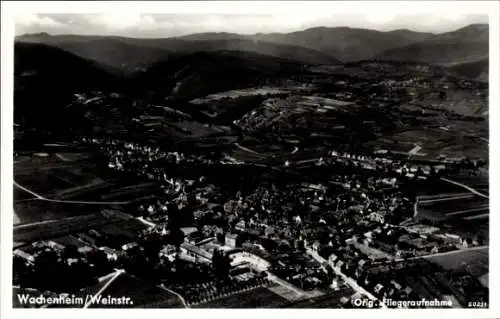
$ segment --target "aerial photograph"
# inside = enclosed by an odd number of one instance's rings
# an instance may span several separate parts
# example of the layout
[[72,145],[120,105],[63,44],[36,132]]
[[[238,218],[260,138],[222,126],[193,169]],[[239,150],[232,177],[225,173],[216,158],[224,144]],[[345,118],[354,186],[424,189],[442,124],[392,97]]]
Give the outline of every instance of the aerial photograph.
[[142,14],[26,14],[15,21],[14,59],[12,308],[258,308],[489,309],[489,20],[487,15],[406,14],[384,17],[326,12],[319,16],[295,14]]

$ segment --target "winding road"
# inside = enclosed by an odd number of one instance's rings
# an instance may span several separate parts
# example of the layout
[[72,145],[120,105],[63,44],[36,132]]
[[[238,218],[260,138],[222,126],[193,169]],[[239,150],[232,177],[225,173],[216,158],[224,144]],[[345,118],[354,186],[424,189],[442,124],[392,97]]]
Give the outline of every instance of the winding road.
[[189,308],[189,307],[184,298],[178,293],[164,286],[164,284],[162,284],[158,286],[160,288],[178,297],[181,302],[185,308]]

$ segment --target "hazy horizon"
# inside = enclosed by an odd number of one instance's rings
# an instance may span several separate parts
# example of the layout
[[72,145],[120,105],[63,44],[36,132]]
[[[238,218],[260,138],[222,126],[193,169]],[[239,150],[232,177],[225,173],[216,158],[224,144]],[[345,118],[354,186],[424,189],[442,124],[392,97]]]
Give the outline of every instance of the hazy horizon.
[[375,14],[371,15],[363,14],[324,15],[316,14],[292,14],[288,13],[278,14],[147,14],[122,12],[118,14],[29,14],[16,17],[16,36],[35,33],[47,33],[53,35],[88,35],[117,36],[141,38],[153,38],[182,36],[199,33],[220,33],[225,32],[246,35],[261,33],[289,33],[317,27],[343,27],[369,29],[380,31],[391,31],[403,29],[418,32],[441,33],[456,30],[471,24],[488,24],[488,16],[475,14],[451,14],[445,15],[423,14],[407,15]]

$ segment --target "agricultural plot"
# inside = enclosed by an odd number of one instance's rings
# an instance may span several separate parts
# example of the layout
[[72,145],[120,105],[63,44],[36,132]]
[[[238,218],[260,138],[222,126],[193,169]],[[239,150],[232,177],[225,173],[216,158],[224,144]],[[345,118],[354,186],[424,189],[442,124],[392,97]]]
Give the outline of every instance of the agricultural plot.
[[286,299],[276,294],[267,288],[263,287],[259,287],[248,291],[239,293],[196,306],[196,308],[277,308],[282,306],[287,303]]
[[62,153],[56,153],[55,156],[61,160],[65,162],[72,162],[84,160],[88,159],[91,155],[87,153],[66,153],[60,152]]
[[330,293],[314,298],[305,299],[282,306],[282,308],[307,308],[305,309],[311,308],[315,309],[334,308],[339,308],[341,305],[341,299],[344,297],[350,298],[350,296],[354,294],[354,290],[350,288],[344,288],[344,289]]
[[56,220],[50,220],[29,224],[14,226],[14,235],[13,241],[18,242],[29,243],[40,240],[59,237],[106,224],[110,224],[122,221],[124,218],[116,215],[105,216],[99,213],[95,213],[75,217],[63,218]]
[[211,135],[216,134],[221,132],[215,129],[204,124],[196,122],[191,122],[183,121],[176,123],[170,123],[169,127],[165,128],[165,132],[175,137],[184,138],[197,138]]
[[15,188],[25,188],[41,196],[56,199],[69,198],[73,198],[97,187],[98,188],[107,183],[91,172],[95,165],[88,162],[74,161],[64,162],[55,156],[48,159],[44,163],[44,159],[35,158],[29,161],[15,165],[14,172],[14,181],[19,185]]
[[456,199],[453,197],[449,200],[436,199],[435,201],[429,201],[424,204],[419,204],[419,211],[422,209],[452,218],[463,218],[485,213],[489,213],[489,200],[478,196],[472,196],[459,199]]
[[[488,158],[488,144],[478,143],[477,138],[450,131],[445,131],[438,129],[423,128],[421,129],[414,129],[402,131],[396,133],[390,137],[383,137],[369,143],[369,145],[376,147],[378,149],[386,149],[395,152],[408,152],[415,147],[415,144],[419,144],[422,148],[419,152],[422,158],[433,159],[440,155],[445,155],[451,157],[457,157],[466,156]],[[419,155],[415,155],[416,159]]]
[[64,236],[57,238],[53,238],[52,241],[64,246],[70,246],[83,247],[87,245],[86,243],[73,236],[69,235],[65,236]]
[[13,198],[14,202],[31,200],[32,199],[36,197],[34,195],[29,193],[26,191],[16,187],[13,187]]
[[94,227],[93,229],[104,235],[117,236],[122,236],[132,240],[137,237],[138,233],[147,228],[147,226],[138,220],[134,219],[130,219],[128,220],[124,220],[112,223]]
[[115,183],[110,185],[104,189],[96,193],[97,197],[104,201],[128,201],[148,195],[152,195],[160,189],[156,182],[138,183],[133,183],[132,184],[130,180],[128,183]]
[[457,254],[441,255],[430,257],[427,259],[430,261],[437,264],[447,270],[460,271],[464,271],[479,280],[483,286],[488,287],[489,259],[489,248],[487,247],[481,250],[466,250]]
[[454,194],[464,193],[467,190],[457,185],[453,184],[440,180],[426,180],[424,181],[419,181],[416,188],[417,196],[427,197],[430,196],[451,196]]
[[42,196],[48,196],[52,193],[61,191],[72,187],[74,185],[59,178],[49,170],[42,171],[34,172],[29,175],[19,176],[14,179],[16,183],[32,191],[33,192]]
[[296,291],[289,288],[289,287],[273,282],[270,282],[267,288],[274,293],[291,302],[299,300],[303,298],[303,296]]
[[365,254],[370,258],[374,260],[379,259],[385,258],[390,260],[394,259],[394,256],[390,255],[383,251],[357,242],[353,242],[352,244],[358,249]]
[[67,204],[52,202],[37,200],[25,200],[27,201],[17,202],[13,206],[20,224],[32,223],[65,218],[83,215],[91,213],[97,213],[103,208],[98,205],[83,205]]
[[190,101],[190,103],[195,104],[202,104],[223,99],[236,99],[242,97],[259,96],[263,96],[285,94],[290,91],[277,87],[257,87],[255,88],[251,88],[222,92],[214,94],[208,95],[203,98],[198,98]]
[[464,184],[475,189],[478,188],[489,188],[489,176],[486,171],[486,173],[481,175],[475,176],[470,176],[466,174],[459,175],[455,175],[452,177],[450,177],[451,180]]

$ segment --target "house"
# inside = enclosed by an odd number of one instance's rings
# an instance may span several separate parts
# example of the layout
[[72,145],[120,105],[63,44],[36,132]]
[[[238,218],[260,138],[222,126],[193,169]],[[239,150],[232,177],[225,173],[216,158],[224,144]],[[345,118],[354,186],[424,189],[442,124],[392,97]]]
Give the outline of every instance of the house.
[[246,224],[244,220],[240,220],[235,226],[236,231],[237,230],[244,231],[246,228]]
[[55,250],[62,251],[64,248],[64,246],[57,243],[53,241],[47,241],[46,244],[46,246],[51,248]]
[[180,228],[180,229],[184,234],[186,237],[195,232],[197,232],[197,228],[195,227],[182,227],[184,228]]
[[237,240],[238,236],[237,234],[227,233],[225,237],[225,244],[230,247],[232,248],[236,248],[237,246]]
[[367,261],[363,259],[362,259],[358,261],[358,267],[361,268],[367,263]]
[[71,266],[73,264],[78,262],[78,259],[76,258],[67,258],[66,263],[67,261],[67,264]]
[[334,264],[335,266],[335,268],[341,268],[344,264],[344,262],[340,260],[339,260]]
[[209,262],[209,264],[212,260],[212,254],[203,249],[200,248],[194,245],[187,243],[182,243],[181,246],[181,252],[187,256],[191,257],[195,259],[195,261]]
[[319,241],[315,241],[312,245],[312,250],[316,252],[317,252],[320,247],[320,243]]
[[328,260],[329,263],[333,265],[336,260],[338,259],[337,255],[336,255],[332,253],[329,257]]
[[88,246],[81,246],[83,247],[78,247],[78,252],[84,254],[86,254],[92,251],[93,249],[92,247]]
[[413,289],[407,286],[404,290],[404,292],[408,295],[410,295],[412,293]]
[[118,258],[118,254],[115,250],[108,247],[100,247],[99,250],[103,251],[106,255],[109,261],[113,260],[116,261]]
[[402,289],[402,286],[397,282],[393,280],[391,280],[391,284],[393,285],[395,289],[400,290]]
[[175,246],[169,244],[169,245],[164,246],[160,251],[158,256],[166,258],[172,261],[174,259],[177,252],[177,250]]
[[13,251],[14,255],[22,258],[31,263],[32,263],[36,260],[35,259],[32,255],[25,252],[19,249],[17,249]]
[[195,245],[203,239],[203,237],[202,233],[198,231],[195,231],[190,233],[185,236],[185,242]]
[[377,294],[381,292],[384,288],[384,286],[382,284],[378,283],[374,288],[374,292]]
[[124,250],[125,251],[139,246],[137,242],[134,242],[126,244],[121,247],[123,251]]

